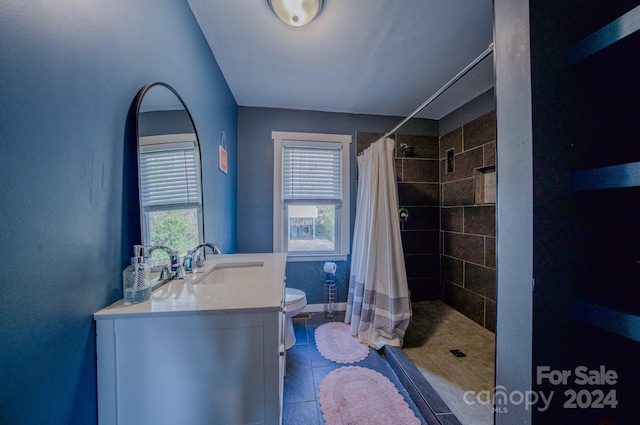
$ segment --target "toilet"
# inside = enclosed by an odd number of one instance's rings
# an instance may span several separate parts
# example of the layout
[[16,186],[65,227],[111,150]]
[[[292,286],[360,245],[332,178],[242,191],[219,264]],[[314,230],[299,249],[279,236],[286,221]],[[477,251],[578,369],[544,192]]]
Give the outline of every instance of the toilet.
[[284,331],[285,349],[288,350],[295,345],[296,339],[293,328],[292,318],[301,312],[307,304],[306,293],[300,290],[292,288],[285,288],[285,326]]

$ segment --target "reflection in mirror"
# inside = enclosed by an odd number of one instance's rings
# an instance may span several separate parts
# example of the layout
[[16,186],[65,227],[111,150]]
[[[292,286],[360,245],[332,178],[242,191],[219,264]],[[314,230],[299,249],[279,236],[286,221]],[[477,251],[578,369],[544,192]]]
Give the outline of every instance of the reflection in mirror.
[[[169,247],[179,255],[183,255],[203,241],[202,181],[201,176],[200,149],[196,130],[190,114],[181,98],[174,89],[163,83],[152,83],[141,89],[136,98],[136,106],[138,149],[139,192],[142,245],[161,245]],[[153,253],[153,258],[167,258],[160,249]]]

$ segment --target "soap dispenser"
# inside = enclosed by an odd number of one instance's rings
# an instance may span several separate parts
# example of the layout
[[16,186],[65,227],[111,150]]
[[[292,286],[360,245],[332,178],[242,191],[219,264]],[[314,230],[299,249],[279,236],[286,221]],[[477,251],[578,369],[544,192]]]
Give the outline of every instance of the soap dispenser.
[[123,274],[123,297],[125,305],[143,302],[150,299],[151,293],[150,266],[144,262],[144,247],[141,245],[134,245],[134,255],[131,259],[131,264],[124,269]]

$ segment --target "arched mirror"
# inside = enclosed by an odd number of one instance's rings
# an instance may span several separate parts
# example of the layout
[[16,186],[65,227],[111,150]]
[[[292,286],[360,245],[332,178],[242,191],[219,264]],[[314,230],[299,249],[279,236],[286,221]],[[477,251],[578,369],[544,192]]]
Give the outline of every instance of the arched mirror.
[[178,93],[167,84],[156,82],[147,85],[141,89],[136,98],[136,123],[138,147],[138,173],[142,245],[165,245],[181,255],[203,242],[204,229],[203,221],[202,184],[199,141],[192,117]]

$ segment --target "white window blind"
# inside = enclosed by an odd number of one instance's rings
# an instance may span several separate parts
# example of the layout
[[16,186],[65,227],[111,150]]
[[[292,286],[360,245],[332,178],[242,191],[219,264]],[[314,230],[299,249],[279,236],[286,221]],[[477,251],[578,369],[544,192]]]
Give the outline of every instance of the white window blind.
[[341,146],[336,147],[332,146],[311,147],[307,146],[292,146],[284,145],[283,150],[282,177],[282,196],[285,203],[294,203],[307,200],[324,201],[334,203],[342,201],[342,151]]
[[188,147],[160,150],[143,150],[140,154],[141,196],[143,207],[192,203],[200,203],[199,161],[197,149],[192,143]]

